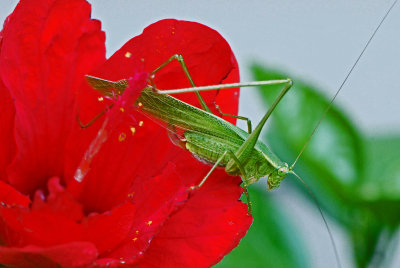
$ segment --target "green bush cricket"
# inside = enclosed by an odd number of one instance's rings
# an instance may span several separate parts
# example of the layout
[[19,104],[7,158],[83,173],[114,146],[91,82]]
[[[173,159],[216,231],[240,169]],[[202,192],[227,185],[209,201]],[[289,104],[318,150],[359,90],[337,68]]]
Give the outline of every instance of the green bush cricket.
[[[176,144],[189,151],[198,159],[213,165],[209,172],[195,188],[201,187],[216,167],[224,167],[228,174],[242,177],[245,191],[248,185],[268,175],[268,188],[272,189],[278,187],[283,178],[292,171],[287,164],[283,162],[274,154],[258,138],[264,125],[274,109],[292,85],[292,80],[286,80],[262,81],[258,82],[229,84],[173,90],[158,90],[154,85],[150,85],[144,89],[135,104],[146,114],[167,124],[171,140]],[[260,85],[267,85],[269,84],[283,84],[284,86],[279,96],[255,129],[251,132],[251,124],[248,119],[248,133],[212,113],[201,97],[198,91]],[[88,81],[92,87],[100,91],[105,95],[111,96],[115,90],[122,91],[128,84],[127,79],[115,82],[87,76]],[[195,107],[181,101],[169,95],[175,93],[192,92],[197,91],[198,98],[204,110]],[[181,64],[190,82],[194,85],[181,55],[174,55],[152,73],[153,75],[172,60],[177,59]],[[183,137],[177,137],[174,128],[184,129]]]

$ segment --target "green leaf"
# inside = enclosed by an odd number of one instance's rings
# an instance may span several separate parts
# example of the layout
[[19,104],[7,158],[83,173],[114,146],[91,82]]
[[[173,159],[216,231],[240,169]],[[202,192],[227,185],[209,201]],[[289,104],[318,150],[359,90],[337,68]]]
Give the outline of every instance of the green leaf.
[[[392,234],[400,222],[400,136],[388,138],[384,137],[372,137],[368,139],[363,138],[349,118],[334,104],[324,119],[295,167],[295,171],[300,175],[313,191],[325,210],[347,229],[353,242],[354,254],[358,267],[364,267],[378,259],[376,252],[386,250],[385,245],[389,245],[380,241],[390,241],[390,236],[381,234]],[[330,99],[322,95],[310,84],[294,78],[294,87],[285,97],[272,114],[272,123],[268,121],[270,129],[265,137],[274,152],[287,162],[292,163],[299,153],[328,106]],[[275,70],[255,65],[252,70],[256,80],[282,79],[290,76]],[[271,104],[275,99],[282,87],[262,87],[261,94],[266,103]],[[304,191],[304,185],[298,188]]]
[[378,200],[380,199],[400,201],[400,136],[394,136],[390,137],[382,136],[373,136],[367,139],[366,138],[367,157],[367,163],[368,171],[366,175],[366,179],[363,182],[361,191],[365,200]]
[[294,267],[309,267],[306,257],[305,247],[301,244],[301,240],[295,235],[299,232],[290,224],[290,220],[284,216],[281,210],[275,203],[270,194],[256,187],[250,187],[250,195],[252,200],[254,221],[246,236],[242,240],[237,248],[236,248],[219,263],[215,267],[221,268],[226,267],[274,267],[279,268]]
[[[367,209],[355,209],[352,214],[353,218],[352,224],[347,226],[349,230],[350,238],[352,242],[354,257],[356,261],[358,268],[367,267],[373,258],[377,248],[379,239],[384,228],[381,222]],[[379,255],[386,251],[377,252]],[[380,267],[378,266],[370,266],[373,267]]]
[[[294,169],[306,182],[326,209],[339,220],[344,221],[347,213],[345,204],[356,204],[359,199],[355,187],[363,177],[364,163],[364,157],[362,140],[359,133],[343,112],[333,105],[329,112],[318,128]],[[270,129],[265,138],[276,153],[283,159],[291,164],[297,156],[308,139],[329,104],[329,99],[320,94],[313,86],[296,78],[294,81],[294,85],[272,114],[272,123],[268,122]],[[256,80],[285,79],[288,75],[272,69],[255,65],[252,69]],[[264,100],[269,104],[273,102],[282,86],[268,86],[260,90]]]
[[397,227],[400,222],[400,139],[400,135],[396,136],[373,136],[366,139],[367,158],[366,163],[367,170],[365,178],[359,186],[362,199],[364,203],[363,205],[368,207],[374,211],[375,216],[393,228]]

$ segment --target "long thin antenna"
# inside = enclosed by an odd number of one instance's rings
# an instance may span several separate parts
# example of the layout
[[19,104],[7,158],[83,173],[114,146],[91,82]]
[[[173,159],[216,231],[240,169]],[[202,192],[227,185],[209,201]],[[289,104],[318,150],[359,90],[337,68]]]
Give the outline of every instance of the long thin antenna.
[[305,143],[297,157],[291,167],[291,169],[293,168],[304,151],[307,147],[311,139],[315,133],[321,123],[326,116],[336,98],[340,92],[350,76],[361,58],[371,42],[381,26],[393,8],[396,4],[398,0],[395,0],[391,6],[387,11],[376,28],[373,33],[364,47],[348,73],[337,91],[333,97],[330,102],[311,134],[308,139]]
[[300,176],[295,173],[296,172],[291,171],[291,174],[295,175],[306,188],[313,199],[315,203],[318,208],[320,215],[321,215],[330,237],[331,243],[334,250],[335,255],[338,266],[340,268],[342,267],[339,256],[337,248],[333,236],[326,219],[323,213],[320,205],[314,194],[308,186]]

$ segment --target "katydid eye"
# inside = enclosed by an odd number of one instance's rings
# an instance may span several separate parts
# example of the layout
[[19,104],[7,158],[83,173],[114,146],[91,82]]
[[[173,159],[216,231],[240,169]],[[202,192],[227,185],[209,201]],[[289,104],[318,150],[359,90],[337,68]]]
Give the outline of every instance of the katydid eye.
[[288,168],[286,167],[280,167],[278,170],[278,174],[279,176],[283,176],[287,174],[288,170]]

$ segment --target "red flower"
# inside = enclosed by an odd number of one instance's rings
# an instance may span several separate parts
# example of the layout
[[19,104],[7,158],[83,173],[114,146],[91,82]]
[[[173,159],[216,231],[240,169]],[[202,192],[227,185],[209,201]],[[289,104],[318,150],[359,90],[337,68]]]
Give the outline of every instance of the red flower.
[[[90,6],[85,0],[22,0],[7,19],[0,35],[0,124],[0,263],[14,267],[87,267],[107,265],[121,266],[133,264],[145,267],[202,267],[214,264],[235,247],[248,229],[252,219],[247,214],[247,206],[238,200],[241,195],[240,178],[227,176],[223,170],[217,170],[199,191],[189,191],[189,187],[200,182],[210,168],[197,161],[187,152],[171,144],[163,128],[136,113],[111,117],[114,108],[87,129],[81,129],[76,120],[77,113],[84,123],[106,108],[106,103],[97,101],[100,95],[83,80],[87,73],[113,81],[136,76],[136,87],[144,87],[146,75],[173,54],[182,54],[197,85],[224,83],[238,81],[238,66],[228,44],[216,31],[197,23],[172,20],[163,20],[151,25],[140,35],[130,40],[109,59],[105,59],[104,34],[100,29],[100,22],[90,19]],[[186,87],[190,85],[176,61],[158,73],[154,82],[161,89]],[[204,94],[207,104],[216,101],[226,113],[237,113],[238,91],[226,91],[218,93],[211,92]],[[104,121],[110,120],[103,142],[90,160],[83,159]],[[82,183],[73,179],[79,165],[84,163],[88,169]],[[199,104],[193,95],[182,95],[180,99],[195,105]],[[135,134],[128,129],[134,122],[131,117],[144,122],[137,125]]]

